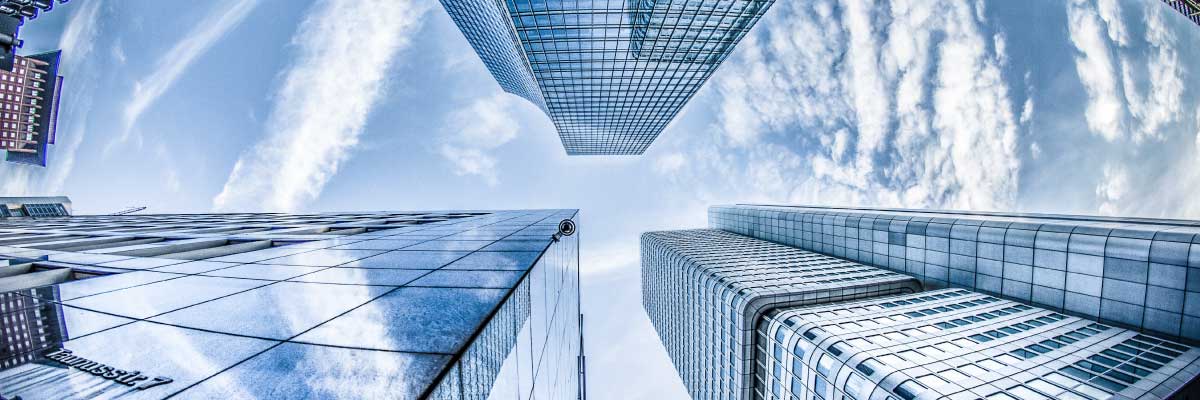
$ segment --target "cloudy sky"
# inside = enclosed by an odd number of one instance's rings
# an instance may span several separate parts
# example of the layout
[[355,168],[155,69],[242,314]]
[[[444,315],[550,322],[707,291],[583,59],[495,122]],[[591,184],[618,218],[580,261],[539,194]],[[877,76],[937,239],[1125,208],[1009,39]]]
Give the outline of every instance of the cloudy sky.
[[648,230],[705,226],[705,207],[716,203],[760,202],[996,210],[1200,218],[1200,77],[1190,66],[1200,65],[1200,29],[1155,0],[1007,0],[779,1],[647,153],[640,157],[566,157],[550,122],[536,107],[501,91],[441,7],[433,0],[215,0],[211,1],[91,0],[71,2],[25,28],[26,52],[63,48],[65,88],[57,145],[52,146],[49,168],[0,165],[0,191],[5,195],[69,195],[82,213],[107,213],[129,206],[148,206],[151,212],[392,210],[475,208],[580,208],[590,381],[593,398],[675,399],[687,397],[641,307],[636,234]]

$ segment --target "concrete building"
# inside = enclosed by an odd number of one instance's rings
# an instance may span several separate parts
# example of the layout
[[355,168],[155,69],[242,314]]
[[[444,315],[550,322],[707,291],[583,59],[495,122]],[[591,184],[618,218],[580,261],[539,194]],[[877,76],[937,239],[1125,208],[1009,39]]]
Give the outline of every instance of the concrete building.
[[62,77],[58,75],[58,65],[61,52],[57,51],[24,57],[18,55],[11,71],[0,71],[0,149],[6,150],[6,161],[41,166],[45,166],[47,162],[47,146],[55,141],[60,92],[62,87]]

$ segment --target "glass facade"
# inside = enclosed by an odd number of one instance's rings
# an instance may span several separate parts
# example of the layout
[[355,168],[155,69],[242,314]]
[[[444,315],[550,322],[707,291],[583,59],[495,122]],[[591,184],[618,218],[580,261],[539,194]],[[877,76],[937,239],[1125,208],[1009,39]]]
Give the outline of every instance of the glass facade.
[[816,306],[780,309],[770,312],[759,326],[755,398],[768,399],[989,399],[1020,400],[1137,398],[1166,399],[1200,372],[1200,349],[1122,329],[961,289],[945,289],[930,292]]
[[754,363],[755,329],[763,313],[774,308],[839,301],[892,294],[917,292],[921,289],[919,282],[904,275],[760,240],[715,230],[688,230],[644,233],[641,239],[644,306],[675,367],[692,397],[699,399],[743,399],[749,396]]
[[443,5],[504,90],[519,95],[541,107],[553,120],[568,155],[635,155],[642,154],[767,10],[775,0],[442,0]]
[[927,288],[957,287],[965,288],[1171,338],[1200,341],[1200,221],[1055,215],[785,206],[736,205],[709,208],[710,227],[716,228],[905,273],[920,278]]
[[[76,276],[102,275],[0,294],[5,331],[0,370],[0,397],[29,400],[55,398],[377,398],[489,399],[576,398],[582,396],[581,343],[578,268],[578,236],[558,235],[558,224],[565,219],[579,220],[577,210],[364,213],[81,216],[43,220],[11,220],[0,225],[0,256],[43,270],[73,270]],[[0,285],[6,279],[0,266]]]

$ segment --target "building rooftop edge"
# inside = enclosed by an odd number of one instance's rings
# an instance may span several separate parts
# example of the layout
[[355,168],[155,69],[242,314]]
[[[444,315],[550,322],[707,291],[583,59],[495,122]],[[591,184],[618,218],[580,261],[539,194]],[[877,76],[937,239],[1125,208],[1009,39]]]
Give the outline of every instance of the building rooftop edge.
[[1058,221],[1093,222],[1137,223],[1167,225],[1189,227],[1200,227],[1200,220],[1175,219],[1140,217],[1111,217],[1090,215],[989,211],[890,208],[884,207],[851,207],[802,205],[739,203],[734,204],[722,204],[710,206],[710,210],[716,208],[732,208],[755,209],[775,208],[782,209],[794,209],[798,212],[805,211],[828,211],[854,213],[885,213],[927,215],[931,218],[936,218],[946,216],[1017,218],[1024,219],[1043,219],[1049,222]]

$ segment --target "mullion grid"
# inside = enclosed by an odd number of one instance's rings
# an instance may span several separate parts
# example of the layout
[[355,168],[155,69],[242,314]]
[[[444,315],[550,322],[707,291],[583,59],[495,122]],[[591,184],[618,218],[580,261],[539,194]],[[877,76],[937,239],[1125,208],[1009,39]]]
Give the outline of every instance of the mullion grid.
[[[669,123],[720,63],[707,61],[725,58],[706,53],[715,49],[727,53],[741,37],[771,2],[762,0],[708,0],[712,8],[696,2],[668,1],[664,12],[655,8],[660,2],[648,0],[627,5],[623,0],[599,0],[586,10],[579,0],[547,1],[536,6],[529,0],[508,0],[515,28],[529,55],[530,65],[546,100],[548,112],[570,154],[640,154]],[[633,21],[629,7],[640,7],[639,3],[651,6],[650,16],[642,19],[653,25],[658,22],[656,15],[663,14],[663,22],[675,21],[668,27],[645,27],[646,32],[657,32],[648,44],[651,52],[681,42],[669,54],[700,52],[700,62],[674,62],[671,55],[662,60],[638,58],[631,49],[634,32],[642,21]],[[576,43],[578,48],[568,48],[568,43]],[[750,21],[741,25],[735,21]]]
[[[920,381],[933,375],[938,385],[920,384],[927,390],[938,389],[941,395],[998,398],[1009,398],[998,393],[1029,399],[1069,395],[1068,389],[1091,395],[1099,395],[1100,383],[1122,377],[1120,370],[1150,351],[1171,359],[1174,370],[1197,360],[1195,349],[1084,320],[956,289],[850,303],[786,309],[765,317],[757,332],[762,340],[756,349],[759,369],[756,375],[756,390],[761,398],[788,398],[787,393],[804,399],[817,379],[810,365],[825,355],[839,365],[851,359],[858,360],[844,369],[873,360],[904,374],[906,379]],[[1166,365],[1165,361],[1160,364],[1139,364],[1150,369],[1131,381],[1129,376],[1124,376],[1128,385],[1110,388],[1107,392],[1139,397],[1147,393],[1144,389],[1130,389],[1137,380],[1149,380],[1149,387],[1161,387],[1169,373],[1154,371]],[[948,370],[993,365],[999,359],[1021,372],[988,369],[985,375],[972,375],[977,381],[956,381],[943,374]],[[888,358],[938,347],[949,343],[972,346],[935,354],[921,354],[924,359],[904,360],[912,364],[906,367],[885,363]],[[942,308],[955,304],[954,309],[913,317],[896,324],[861,325],[860,320],[875,320],[923,309]],[[862,369],[828,374],[828,385],[838,396],[844,393],[847,373],[857,375]],[[884,315],[869,317],[854,313],[839,314],[856,308],[877,306],[892,302]],[[804,347],[807,352],[801,362],[804,373],[797,373],[790,351],[794,347]],[[790,389],[795,386],[783,384],[783,394],[774,383],[785,383],[792,378],[798,378],[805,393],[794,393]],[[893,300],[937,296],[933,302],[909,303],[897,307]],[[1019,330],[984,340],[977,339],[983,333],[1023,326]],[[963,323],[963,318],[1006,310],[1003,316]],[[809,341],[798,336],[814,327],[824,331]],[[935,327],[942,332],[911,335],[915,327]],[[839,344],[849,355],[834,357],[827,348]],[[1105,366],[1094,362],[1100,354],[1118,358]],[[863,339],[868,345],[858,349],[850,342]],[[772,351],[777,344],[784,349],[782,359]],[[1065,340],[1049,348],[1037,345],[1058,340]],[[880,385],[870,379],[873,373],[866,373],[866,384]],[[1021,397],[1033,392],[1031,386],[1043,394]],[[903,336],[901,343],[887,335]],[[805,341],[806,346],[794,346],[798,341]],[[1036,357],[1044,355],[1053,357],[1044,360]],[[955,298],[941,297],[950,293]],[[1078,386],[1086,381],[1090,386]]]
[[[764,309],[760,299],[781,307],[804,299],[789,296],[799,292],[811,293],[824,301],[911,291],[916,281],[895,274],[780,245],[714,230],[655,232],[643,237],[644,274],[648,276],[667,276],[674,284],[661,286],[658,279],[647,279],[644,293],[648,312],[686,386],[695,398],[740,398],[750,390],[754,352],[746,347],[753,343],[755,322],[748,320]],[[791,271],[797,279],[780,282],[778,271]],[[862,289],[836,289],[848,281],[860,282]],[[885,276],[876,275],[873,271],[884,272]]]

